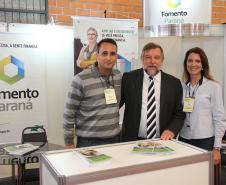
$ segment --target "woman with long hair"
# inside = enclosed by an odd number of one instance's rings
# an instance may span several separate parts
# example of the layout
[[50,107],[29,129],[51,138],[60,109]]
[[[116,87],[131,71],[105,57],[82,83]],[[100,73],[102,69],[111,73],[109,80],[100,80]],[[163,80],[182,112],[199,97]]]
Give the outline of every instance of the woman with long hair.
[[195,47],[188,50],[185,55],[184,64],[184,71],[183,78],[184,82],[183,89],[184,104],[183,111],[186,112],[186,116],[184,124],[180,132],[179,140],[210,151],[213,151],[214,157],[214,163],[219,164],[221,160],[220,150],[221,146],[222,138],[224,135],[226,127],[226,123],[225,112],[223,104],[222,91],[220,84],[216,82],[210,74],[208,59],[205,53],[200,47]]

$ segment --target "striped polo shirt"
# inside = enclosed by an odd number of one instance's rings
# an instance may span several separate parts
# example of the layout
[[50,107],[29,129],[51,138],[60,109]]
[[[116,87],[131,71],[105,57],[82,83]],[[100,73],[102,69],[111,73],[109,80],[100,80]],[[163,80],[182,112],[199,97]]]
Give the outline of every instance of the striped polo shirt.
[[[65,108],[64,115],[64,136],[66,144],[74,144],[74,131],[77,136],[89,138],[110,138],[115,136],[119,134],[120,130],[119,121],[119,106],[121,90],[121,78],[122,76],[119,70],[113,69],[111,76],[108,78],[100,74],[97,69],[95,63],[92,67],[84,70],[80,73],[75,76],[72,82],[68,95]],[[104,89],[114,87],[117,99],[117,103],[111,104],[106,104]]]

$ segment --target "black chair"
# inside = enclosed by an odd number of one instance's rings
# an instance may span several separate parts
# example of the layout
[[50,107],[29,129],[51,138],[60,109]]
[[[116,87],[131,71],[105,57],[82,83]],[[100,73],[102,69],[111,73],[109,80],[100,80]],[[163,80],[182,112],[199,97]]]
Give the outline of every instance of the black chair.
[[35,145],[37,145],[41,147],[45,145],[47,142],[47,136],[46,131],[43,127],[35,126],[33,127],[27,127],[22,131],[22,135],[21,142],[22,144],[27,143],[31,143]]
[[[40,147],[44,146],[47,142],[47,136],[46,131],[43,127],[37,126],[33,126],[35,127],[27,127],[22,131],[22,135],[21,142],[22,144],[27,143],[32,143],[32,144]],[[24,165],[24,170],[23,177],[24,183],[34,181],[39,181],[39,168],[26,169],[26,165]]]

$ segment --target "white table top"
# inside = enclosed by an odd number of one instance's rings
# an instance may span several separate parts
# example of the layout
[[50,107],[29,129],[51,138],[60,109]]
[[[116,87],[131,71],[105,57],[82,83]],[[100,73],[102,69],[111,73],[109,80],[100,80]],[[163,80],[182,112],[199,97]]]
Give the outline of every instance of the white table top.
[[69,176],[85,174],[85,173],[94,172],[111,169],[123,167],[136,165],[155,162],[174,159],[179,159],[179,158],[192,156],[200,154],[207,153],[207,151],[188,145],[182,143],[177,141],[165,141],[159,140],[158,142],[175,150],[172,154],[160,155],[139,154],[132,152],[133,147],[136,142],[121,143],[94,147],[88,147],[95,149],[99,152],[108,155],[112,157],[111,162],[108,164],[104,163],[100,165],[87,166],[75,153],[76,149],[63,150],[60,152],[48,152],[43,155],[48,161],[55,170],[61,175]]

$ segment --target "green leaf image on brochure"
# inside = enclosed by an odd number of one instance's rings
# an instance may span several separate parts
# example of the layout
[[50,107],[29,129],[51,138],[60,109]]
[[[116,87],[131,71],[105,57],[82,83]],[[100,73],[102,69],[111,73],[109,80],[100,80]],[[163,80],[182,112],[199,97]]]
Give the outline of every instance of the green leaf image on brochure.
[[152,141],[143,141],[145,142],[140,142],[135,146],[134,146],[132,151],[138,153],[157,154],[161,154],[174,152],[174,150],[168,147],[163,145],[160,143]]
[[99,162],[111,159],[111,157],[104,154],[102,154],[98,155],[89,157],[87,157],[90,161],[91,162],[95,162],[93,163],[98,162]]
[[76,152],[81,159],[87,163],[90,164],[94,165],[95,164],[99,164],[105,162],[103,163],[108,162],[109,162],[112,157],[105,154],[103,154],[97,151],[98,150],[90,149],[84,149],[86,150],[82,150],[76,151]]

